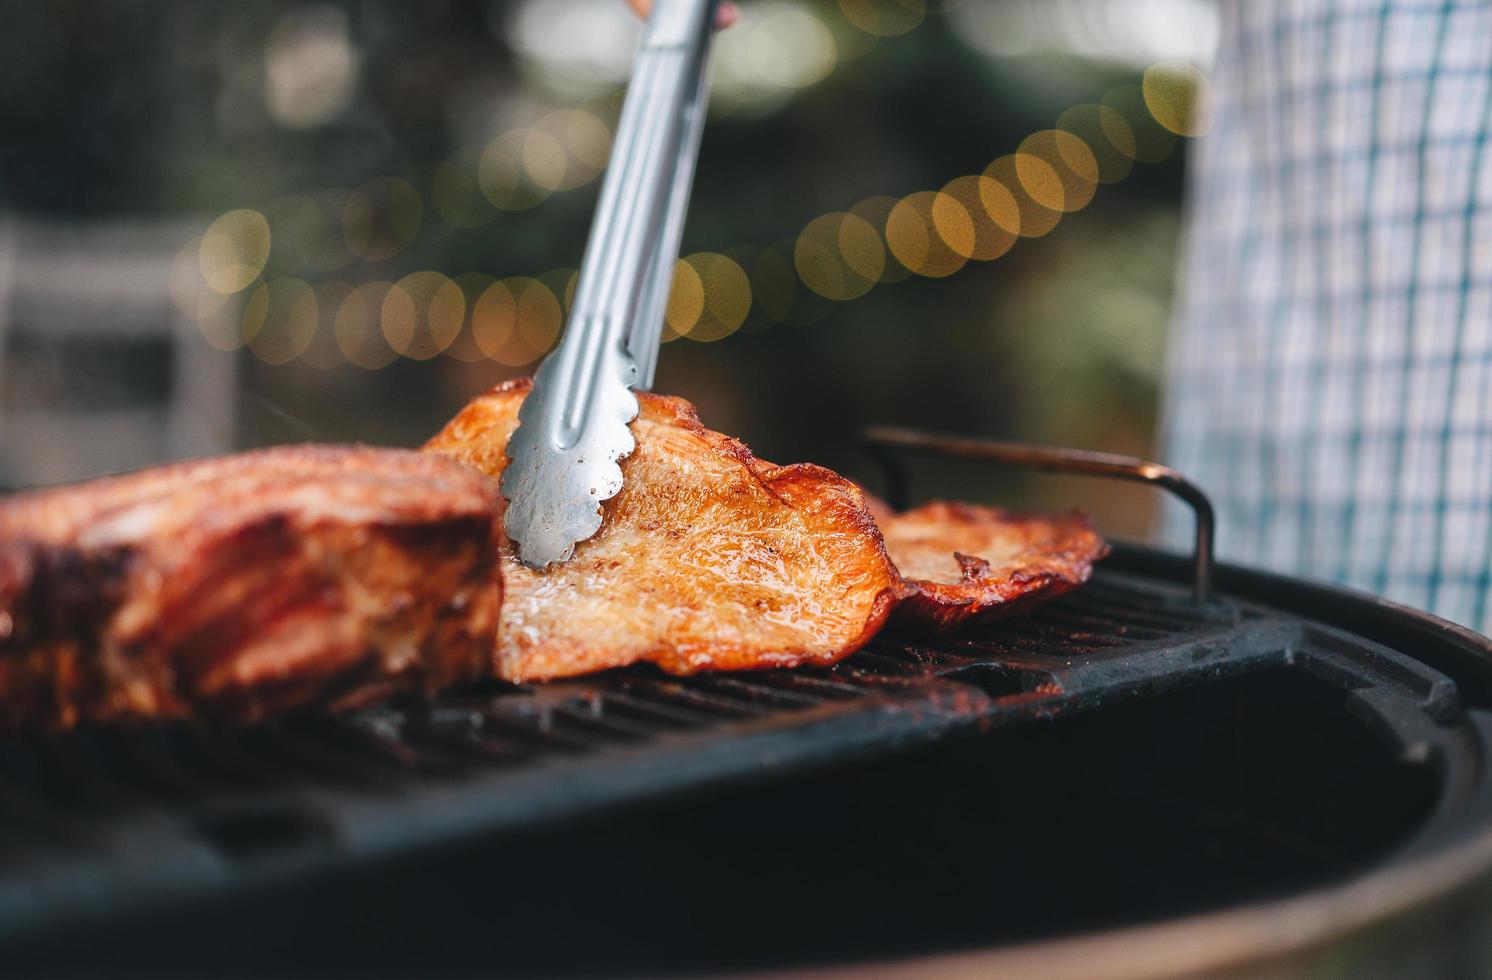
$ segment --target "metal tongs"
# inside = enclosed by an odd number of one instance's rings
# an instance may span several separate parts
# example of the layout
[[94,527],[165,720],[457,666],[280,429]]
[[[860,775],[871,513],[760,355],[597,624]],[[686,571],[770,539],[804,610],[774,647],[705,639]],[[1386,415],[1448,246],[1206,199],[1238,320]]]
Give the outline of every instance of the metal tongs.
[[508,502],[504,525],[522,563],[535,569],[570,558],[577,543],[594,535],[602,525],[600,503],[619,492],[624,481],[618,463],[636,448],[628,425],[640,411],[633,388],[645,390],[652,384],[660,339],[704,119],[707,97],[706,64],[717,0],[656,0],[643,32],[580,272],[572,310],[561,343],[540,365],[507,448],[508,462],[500,487]]

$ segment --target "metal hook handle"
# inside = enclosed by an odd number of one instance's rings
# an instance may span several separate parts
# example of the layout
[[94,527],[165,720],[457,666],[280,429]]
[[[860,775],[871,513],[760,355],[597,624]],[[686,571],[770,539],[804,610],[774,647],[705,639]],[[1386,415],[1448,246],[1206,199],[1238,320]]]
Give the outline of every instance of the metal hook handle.
[[896,427],[874,426],[864,431],[865,444],[886,469],[890,502],[900,510],[908,506],[908,484],[905,464],[897,453],[912,452],[958,458],[992,461],[1047,471],[1079,474],[1148,484],[1164,490],[1186,503],[1193,512],[1195,523],[1193,558],[1193,599],[1201,605],[1210,602],[1213,593],[1215,512],[1203,490],[1176,470],[1159,463],[1129,456],[1005,441],[935,435]]

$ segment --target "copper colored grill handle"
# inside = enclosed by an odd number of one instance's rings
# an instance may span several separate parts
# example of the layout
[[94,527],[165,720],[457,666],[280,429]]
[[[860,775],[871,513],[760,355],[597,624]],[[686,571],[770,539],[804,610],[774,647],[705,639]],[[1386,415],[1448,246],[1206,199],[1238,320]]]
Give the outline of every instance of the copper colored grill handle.
[[1201,605],[1210,602],[1213,591],[1215,518],[1213,508],[1203,491],[1179,472],[1164,465],[1136,457],[999,440],[944,436],[889,426],[872,426],[865,431],[864,442],[885,469],[888,491],[893,506],[904,510],[909,504],[907,472],[900,454],[908,452],[939,456],[998,462],[1041,470],[1111,478],[1152,485],[1166,491],[1188,504],[1196,520],[1193,553],[1193,599]]

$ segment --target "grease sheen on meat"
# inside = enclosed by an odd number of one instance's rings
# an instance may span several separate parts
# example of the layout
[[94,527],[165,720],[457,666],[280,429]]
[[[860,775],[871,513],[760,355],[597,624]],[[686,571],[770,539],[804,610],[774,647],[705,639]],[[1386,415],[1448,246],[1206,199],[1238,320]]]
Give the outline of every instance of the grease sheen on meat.
[[162,467],[62,488],[21,494],[0,502],[0,722],[12,725],[66,726],[77,722],[199,715],[239,721],[306,704],[352,705],[403,689],[429,689],[493,673],[492,653],[501,589],[494,539],[500,499],[495,483],[466,467],[418,453],[351,447],[288,447]]
[[[505,599],[499,638],[501,674],[512,680],[548,679],[650,660],[671,673],[832,663],[861,647],[883,623],[901,586],[858,488],[833,472],[813,465],[775,466],[755,459],[740,442],[702,427],[692,406],[681,399],[640,393],[640,416],[632,425],[638,448],[620,464],[625,479],[621,493],[603,504],[604,520],[598,535],[578,544],[571,560],[536,572],[520,565],[504,542]],[[525,380],[504,384],[471,402],[426,448],[457,457],[497,477],[506,465],[505,448],[530,383]]]
[[1082,513],[1032,514],[964,503],[933,502],[899,514],[880,504],[874,509],[890,555],[910,589],[895,611],[894,621],[900,629],[944,631],[974,620],[999,619],[1066,592],[1089,579],[1094,563],[1105,556],[1109,548]]

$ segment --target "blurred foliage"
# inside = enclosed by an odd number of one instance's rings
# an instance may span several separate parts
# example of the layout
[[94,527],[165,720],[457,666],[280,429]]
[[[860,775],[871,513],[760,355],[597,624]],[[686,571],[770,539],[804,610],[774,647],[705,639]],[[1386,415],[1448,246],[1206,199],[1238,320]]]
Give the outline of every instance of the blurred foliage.
[[[452,0],[415,4],[376,0],[314,5],[262,0],[223,5],[167,0],[7,0],[0,11],[10,53],[0,69],[0,204],[12,212],[81,221],[211,215],[394,176],[425,188],[437,163],[553,109],[580,105],[610,125],[620,101],[616,85],[581,98],[560,91],[514,36],[521,6]],[[717,343],[675,341],[662,351],[657,388],[696,400],[707,423],[740,436],[773,461],[806,459],[865,473],[854,439],[863,424],[880,421],[1126,451],[1149,451],[1174,257],[1182,162],[1179,155],[1137,168],[1044,238],[1022,241],[996,262],[970,264],[950,278],[884,283],[852,302],[805,299],[788,323],[773,325],[754,312],[740,331]],[[803,6],[829,28],[837,58],[825,80],[790,93],[766,110],[718,112],[707,128],[683,253],[788,243],[813,218],[875,195],[903,196],[982,169],[1077,102],[1097,102],[1110,87],[1138,80],[1137,67],[1050,51],[997,58],[963,41],[939,6],[901,36],[874,38],[854,26],[838,4],[824,0]],[[241,356],[237,441],[241,446],[312,438],[417,444],[479,388],[519,371],[499,364],[399,360],[381,371],[269,364]],[[334,273],[346,281],[393,280],[419,269],[523,276],[578,265],[598,181],[473,227],[441,229],[427,201],[409,246],[383,259],[353,259]],[[276,119],[268,53],[287,17],[329,17],[349,37],[354,71],[346,105],[313,126]],[[1018,481],[998,490],[981,474],[943,479],[950,492],[1029,501],[1049,486]],[[1122,531],[1143,530],[1149,503],[1119,495],[1105,519]],[[535,0],[534,17],[562,9],[557,0]],[[159,385],[159,372],[139,371],[134,384]]]

